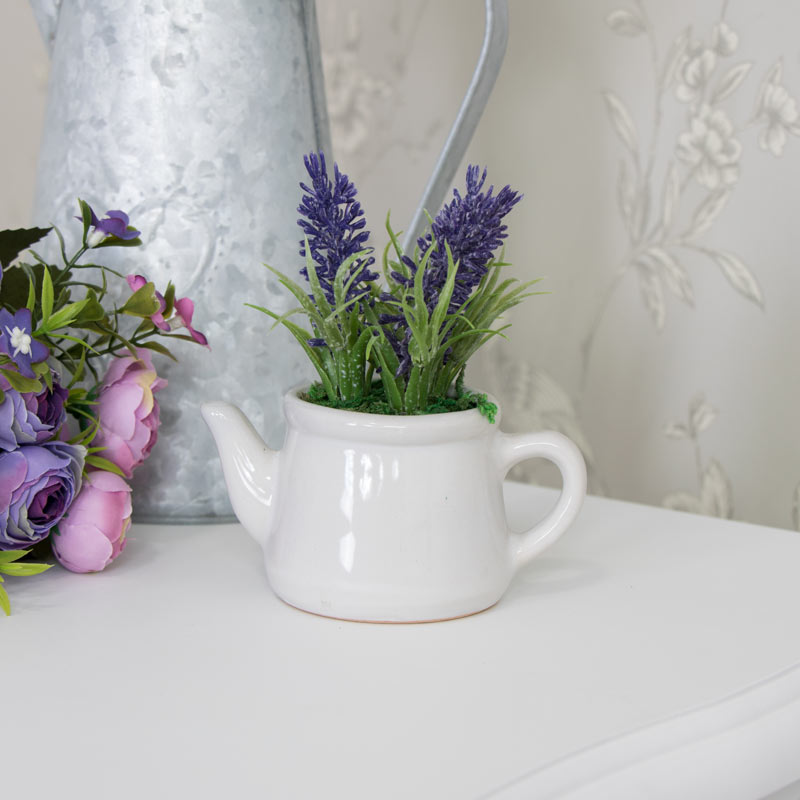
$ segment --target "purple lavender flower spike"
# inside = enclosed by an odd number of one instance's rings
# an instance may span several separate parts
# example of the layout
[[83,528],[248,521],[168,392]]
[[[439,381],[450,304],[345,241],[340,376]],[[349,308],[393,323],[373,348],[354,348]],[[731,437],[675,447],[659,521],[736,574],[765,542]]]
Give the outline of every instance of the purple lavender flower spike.
[[455,286],[450,304],[450,310],[454,311],[464,303],[486,273],[488,264],[507,235],[502,219],[522,197],[507,185],[495,195],[493,185],[485,193],[481,191],[486,179],[486,169],[480,174],[478,165],[469,165],[466,176],[466,192],[464,197],[454,188],[454,199],[438,213],[428,234],[418,240],[419,254],[424,255],[435,240],[435,249],[430,257],[424,283],[426,303],[432,309],[446,280],[448,263],[445,242],[449,245],[454,261],[459,263]]
[[26,307],[18,310],[13,314],[5,309],[0,309],[0,351],[9,356],[21,374],[29,378],[35,378],[31,365],[46,360],[49,355],[49,350],[44,344],[33,338],[33,333],[31,312]]
[[101,220],[97,218],[94,212],[90,207],[92,232],[87,239],[87,244],[90,248],[95,247],[110,236],[123,240],[130,240],[139,236],[141,232],[137,230],[129,230],[129,217],[125,212],[118,210],[110,210],[106,212],[106,217]]
[[[430,232],[417,240],[420,258],[433,246],[423,280],[423,293],[427,308],[432,311],[436,305],[447,278],[448,262],[445,244],[449,245],[453,259],[458,265],[455,283],[448,310],[453,314],[466,302],[485,274],[497,248],[507,236],[502,219],[523,197],[506,185],[496,196],[492,185],[485,193],[481,191],[486,179],[486,169],[479,176],[479,166],[469,165],[466,176],[466,192],[463,198],[457,189],[453,189],[454,199],[439,212],[433,222]],[[408,349],[410,335],[402,330],[402,316],[385,315],[379,320],[383,323],[398,323],[394,331],[395,339],[390,335],[389,339],[400,361],[396,375],[406,374],[412,365]],[[413,260],[404,254],[401,259],[412,275],[409,279],[394,271],[391,276],[399,283],[411,287],[417,267]]]
[[[334,304],[333,283],[339,266],[349,257],[363,250],[373,251],[366,243],[369,237],[360,203],[355,199],[357,190],[347,176],[339,171],[338,165],[334,164],[334,181],[328,177],[324,155],[312,153],[304,157],[304,163],[311,180],[311,186],[299,183],[304,194],[297,210],[302,216],[298,223],[307,238],[310,252],[320,284],[330,304]],[[364,284],[375,280],[379,275],[367,269],[376,261],[373,256],[355,261],[350,269],[352,273],[360,270],[358,278],[349,289],[347,299],[351,299],[364,292]],[[306,255],[304,242],[301,242],[300,255]],[[307,280],[308,274],[305,266],[300,272]]]

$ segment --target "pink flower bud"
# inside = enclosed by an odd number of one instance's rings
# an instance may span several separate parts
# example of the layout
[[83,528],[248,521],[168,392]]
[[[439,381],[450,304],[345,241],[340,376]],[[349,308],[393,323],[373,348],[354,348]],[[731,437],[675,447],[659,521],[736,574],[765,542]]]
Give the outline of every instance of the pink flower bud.
[[138,358],[130,356],[113,359],[104,378],[98,397],[99,430],[91,445],[106,448],[97,454],[115,463],[129,479],[135,469],[149,454],[156,441],[159,424],[159,408],[154,394],[167,384],[166,380],[159,378],[153,367],[150,352],[141,348],[137,350]]
[[51,538],[53,550],[60,563],[71,571],[81,573],[101,571],[121,553],[126,543],[125,538],[131,523],[131,489],[121,477],[109,471],[91,471],[86,475],[81,490],[58,525],[56,533]]

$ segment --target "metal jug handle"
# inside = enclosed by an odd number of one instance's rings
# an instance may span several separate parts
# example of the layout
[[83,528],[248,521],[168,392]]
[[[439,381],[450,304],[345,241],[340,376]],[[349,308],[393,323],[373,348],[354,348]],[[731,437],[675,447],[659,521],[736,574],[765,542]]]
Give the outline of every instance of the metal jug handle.
[[403,241],[404,252],[410,250],[427,223],[426,210],[437,209],[441,204],[481,117],[503,62],[508,38],[508,13],[507,0],[485,0],[486,20],[485,34],[480,55],[470,83],[456,118]]

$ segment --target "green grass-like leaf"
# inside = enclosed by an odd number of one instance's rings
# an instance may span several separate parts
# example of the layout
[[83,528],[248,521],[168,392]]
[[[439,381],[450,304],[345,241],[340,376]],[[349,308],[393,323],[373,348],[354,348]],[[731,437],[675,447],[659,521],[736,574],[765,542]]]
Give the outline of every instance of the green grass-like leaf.
[[288,320],[263,307],[247,303],[245,305],[263,313],[286,327],[299,343],[315,368],[326,391],[331,399],[335,400],[337,396],[336,390],[331,376],[326,369],[326,365],[319,354],[315,353],[313,348],[308,344],[308,340],[312,337],[311,333]]
[[12,388],[21,393],[28,392],[39,393],[42,389],[41,380],[29,378],[11,369],[0,368],[0,372],[6,379]]
[[2,571],[2,565],[16,561],[29,553],[29,550],[11,550],[7,551],[0,551],[0,571]]
[[[351,402],[331,401],[320,384],[312,384],[306,393],[300,395],[304,400],[327,407],[332,407],[366,413],[386,415],[395,415],[399,413],[388,398],[383,385],[379,380],[369,386],[363,397]],[[485,395],[467,391],[463,391],[453,396],[432,398],[427,404],[408,414],[416,416],[477,409],[488,421],[493,423],[497,408]]]
[[83,299],[67,305],[41,322],[34,334],[35,335],[45,335],[62,328],[69,327],[80,314],[89,301],[88,299]]
[[52,565],[36,563],[16,562],[11,563],[0,564],[0,571],[10,576],[24,577],[39,574],[51,568]]
[[6,616],[11,616],[11,610],[10,599],[7,592],[2,584],[2,579],[0,576],[0,607],[4,612]]
[[78,201],[80,209],[83,228],[82,241],[85,247],[89,229],[91,225],[92,213],[90,206],[86,202],[79,198]]
[[11,612],[10,598],[3,584],[2,574],[18,577],[24,577],[39,574],[51,568],[52,565],[48,564],[21,562],[20,559],[29,554],[30,550],[18,550],[14,551],[0,551],[0,588],[0,607],[6,616],[10,616]]
[[90,453],[85,456],[85,463],[90,466],[116,474],[124,478],[126,477],[123,471],[115,464],[106,458]]
[[33,275],[28,275],[28,292],[26,304],[26,308],[33,314],[36,303],[36,284]]
[[54,301],[54,290],[49,268],[45,268],[43,272],[42,281],[41,307],[42,313],[42,322],[45,324],[52,314]]
[[155,286],[152,282],[148,282],[143,286],[132,293],[120,309],[120,312],[125,314],[142,317],[149,317],[159,311],[160,307],[159,301],[155,293]]

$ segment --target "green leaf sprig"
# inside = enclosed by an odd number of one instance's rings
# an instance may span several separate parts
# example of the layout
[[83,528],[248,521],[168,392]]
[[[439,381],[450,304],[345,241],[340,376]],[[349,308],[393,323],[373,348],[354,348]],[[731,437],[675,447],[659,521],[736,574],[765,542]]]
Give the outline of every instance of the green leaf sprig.
[[19,577],[36,575],[50,569],[52,565],[39,563],[21,562],[20,559],[29,554],[30,550],[11,550],[9,551],[0,551],[0,607],[8,617],[11,613],[11,608],[9,596],[3,584],[4,580],[3,575]]

